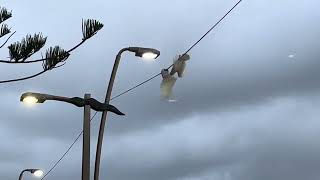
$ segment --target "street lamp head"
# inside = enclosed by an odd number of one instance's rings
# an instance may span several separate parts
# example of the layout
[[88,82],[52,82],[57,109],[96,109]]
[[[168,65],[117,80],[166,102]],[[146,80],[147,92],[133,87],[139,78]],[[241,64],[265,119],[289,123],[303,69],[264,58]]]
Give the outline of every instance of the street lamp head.
[[28,104],[43,103],[46,99],[44,95],[43,94],[28,92],[23,94],[22,93],[20,100],[20,101],[25,103]]
[[34,176],[39,178],[43,176],[44,172],[42,170],[38,169],[31,169],[31,171],[30,171]]
[[129,47],[129,51],[134,52],[136,57],[142,57],[144,59],[151,60],[155,59],[160,56],[160,51],[152,48],[135,47]]
[[42,170],[38,169],[25,169],[22,171],[21,172],[19,176],[19,180],[23,180],[22,179],[24,172],[30,172],[32,174],[34,174],[32,175],[38,178],[41,178],[43,176],[44,172]]
[[32,96],[26,96],[27,97],[23,98],[22,102],[23,100],[24,103],[32,105],[32,104],[36,104],[38,101],[38,99]]
[[149,59],[153,60],[151,59],[156,59],[159,55],[152,52],[147,52],[142,54],[142,58],[146,59],[150,60]]

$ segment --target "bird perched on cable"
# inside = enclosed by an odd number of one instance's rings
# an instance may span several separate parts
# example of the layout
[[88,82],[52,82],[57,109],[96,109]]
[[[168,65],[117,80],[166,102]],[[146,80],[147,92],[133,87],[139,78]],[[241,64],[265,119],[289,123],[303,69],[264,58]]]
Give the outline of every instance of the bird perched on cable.
[[170,74],[171,76],[175,74],[176,72],[180,78],[183,76],[183,73],[185,69],[186,65],[186,60],[187,62],[190,58],[191,57],[187,54],[183,54],[185,55],[179,55],[174,58],[173,64]]
[[179,78],[181,78],[185,69],[186,65],[186,60],[187,62],[190,58],[191,57],[187,54],[183,55],[178,55],[174,58],[173,63],[173,64],[170,74],[168,69],[162,69],[161,73],[162,77],[162,81],[160,87],[162,97],[168,100],[170,100],[172,93],[173,86],[175,85],[177,78],[175,77],[175,73],[177,73]]
[[169,70],[167,69],[163,69],[161,72],[162,78],[163,78],[160,86],[161,94],[162,97],[166,99],[169,99],[170,98],[172,94],[172,90],[175,83],[177,79],[176,77],[172,76],[169,74]]

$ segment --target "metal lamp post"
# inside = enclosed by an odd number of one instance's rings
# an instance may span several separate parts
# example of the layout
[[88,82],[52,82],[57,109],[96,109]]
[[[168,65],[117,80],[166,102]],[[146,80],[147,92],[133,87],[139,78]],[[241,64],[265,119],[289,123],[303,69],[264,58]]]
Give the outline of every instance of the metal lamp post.
[[[115,107],[109,104],[100,102],[95,99],[91,98],[90,94],[85,94],[84,98],[76,97],[69,98],[67,97],[57,96],[46,94],[28,92],[21,95],[20,101],[30,104],[39,103],[43,103],[48,100],[60,101],[69,103],[74,105],[78,107],[84,107],[83,133],[83,140],[82,163],[82,180],[89,180],[90,178],[90,110],[91,108],[95,110],[96,111],[110,111],[118,115],[125,115],[121,112]],[[22,173],[26,171],[30,171],[31,172],[30,170],[26,170],[22,172],[20,176],[22,176]]]
[[[146,59],[155,59],[160,55],[160,51],[151,48],[133,47],[128,47],[120,50],[117,55],[114,64],[109,82],[105,99],[105,103],[108,104],[110,101],[112,91],[115,78],[119,64],[121,58],[121,54],[126,51],[127,51],[135,53],[135,56],[140,57]],[[94,176],[94,180],[99,180],[100,162],[101,158],[101,154],[103,138],[107,114],[107,111],[103,111],[100,124],[98,139],[96,151],[95,163]]]
[[23,180],[22,179],[24,172],[29,172],[33,174],[34,176],[39,178],[43,175],[43,171],[39,169],[26,169],[22,171],[19,176],[19,180]]

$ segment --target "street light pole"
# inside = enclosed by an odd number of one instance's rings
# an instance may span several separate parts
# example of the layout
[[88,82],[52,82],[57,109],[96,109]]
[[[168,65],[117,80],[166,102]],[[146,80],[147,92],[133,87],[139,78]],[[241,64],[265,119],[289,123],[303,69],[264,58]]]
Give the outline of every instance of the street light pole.
[[[85,105],[84,107],[84,111],[83,130],[83,144],[82,161],[82,180],[90,180],[90,113],[91,109],[90,105]],[[87,100],[91,98],[91,95],[89,94],[85,94],[84,96],[84,100]]]
[[[100,125],[98,138],[96,152],[95,163],[94,176],[94,180],[98,180],[99,178],[100,165],[101,155],[101,151],[102,147],[103,137],[105,126],[107,114],[107,111],[104,111],[102,114]],[[121,54],[125,51],[129,49],[127,48],[122,48],[118,53],[115,60],[112,71],[108,86],[105,101],[105,103],[109,104],[114,83],[115,78],[119,64],[121,58]]]
[[89,180],[90,176],[90,110],[91,108],[97,111],[103,112],[101,119],[97,144],[95,163],[94,176],[94,180],[98,180],[99,176],[101,153],[104,130],[107,116],[107,112],[110,111],[118,115],[125,115],[115,107],[109,104],[111,98],[111,94],[115,78],[121,57],[121,54],[126,51],[134,52],[136,57],[141,57],[147,59],[156,59],[160,55],[160,51],[151,48],[133,47],[128,47],[120,50],[117,55],[114,64],[108,86],[105,101],[103,104],[95,99],[91,98],[89,94],[86,94],[84,100],[83,98],[75,97],[71,98],[46,94],[29,92],[23,94],[19,100],[30,104],[39,103],[43,103],[47,100],[52,100],[66,102],[74,105],[78,107],[84,107],[84,118],[83,127],[84,131],[83,138],[83,145],[82,176],[83,180]]
[[[116,75],[120,61],[122,53],[126,51],[134,52],[136,56],[142,57],[144,58],[155,59],[160,55],[160,51],[154,49],[148,48],[132,47],[128,47],[120,50],[116,56],[111,75],[109,82],[105,99],[105,103],[108,104],[110,103],[111,95]],[[101,159],[101,154],[103,139],[104,132],[107,115],[108,111],[103,111],[101,119],[98,138],[96,152],[95,163],[94,176],[94,180],[99,180],[99,176]]]
[[[45,101],[50,100],[65,102],[72,104],[78,107],[84,107],[84,111],[83,132],[83,141],[82,164],[82,180],[90,180],[90,112],[91,108],[97,111],[101,111],[105,112],[110,111],[118,115],[125,115],[115,107],[107,103],[101,103],[95,99],[91,98],[90,94],[85,94],[84,98],[76,97],[71,97],[73,98],[52,95],[39,93],[29,92],[21,94],[20,101],[30,104],[40,103],[44,103]],[[21,177],[24,172],[30,170],[26,170],[22,172]]]

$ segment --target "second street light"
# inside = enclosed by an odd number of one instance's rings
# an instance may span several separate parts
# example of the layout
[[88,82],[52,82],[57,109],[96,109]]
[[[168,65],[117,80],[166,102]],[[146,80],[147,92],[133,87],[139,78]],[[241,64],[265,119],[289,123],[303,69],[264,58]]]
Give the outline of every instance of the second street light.
[[43,103],[48,100],[60,101],[69,103],[74,105],[78,107],[84,107],[83,133],[83,141],[82,164],[82,180],[89,180],[90,178],[90,110],[91,108],[95,110],[96,111],[104,111],[102,112],[108,111],[112,112],[118,115],[125,115],[114,106],[107,103],[102,103],[90,97],[90,94],[85,94],[84,98],[76,97],[71,97],[73,98],[52,95],[39,93],[29,92],[28,92],[21,95],[20,101],[30,104],[41,103]]
[[26,169],[22,171],[21,172],[19,176],[19,180],[23,180],[22,179],[24,172],[29,172],[33,174],[34,176],[39,178],[42,177],[43,173],[43,171],[39,169]]
[[[135,53],[135,56],[140,57],[144,59],[151,60],[155,59],[160,56],[160,51],[155,49],[150,48],[136,47],[128,47],[120,50],[117,55],[114,63],[111,75],[109,82],[105,99],[105,103],[108,104],[110,101],[114,82],[117,71],[121,57],[122,53],[126,51],[132,52]],[[103,138],[107,114],[107,111],[103,111],[100,124],[98,139],[96,151],[95,167],[94,172],[94,180],[99,180],[100,163],[101,159],[101,154]]]
[[90,107],[96,111],[110,111],[118,115],[125,115],[117,109],[117,108],[112,105],[104,103],[102,103],[93,98],[88,97],[90,98],[71,97],[73,98],[58,96],[53,95],[38,93],[31,92],[27,92],[21,95],[20,101],[24,102],[28,104],[43,103],[48,100],[60,101],[69,103],[74,105],[78,107],[83,107],[86,105],[90,105]]

